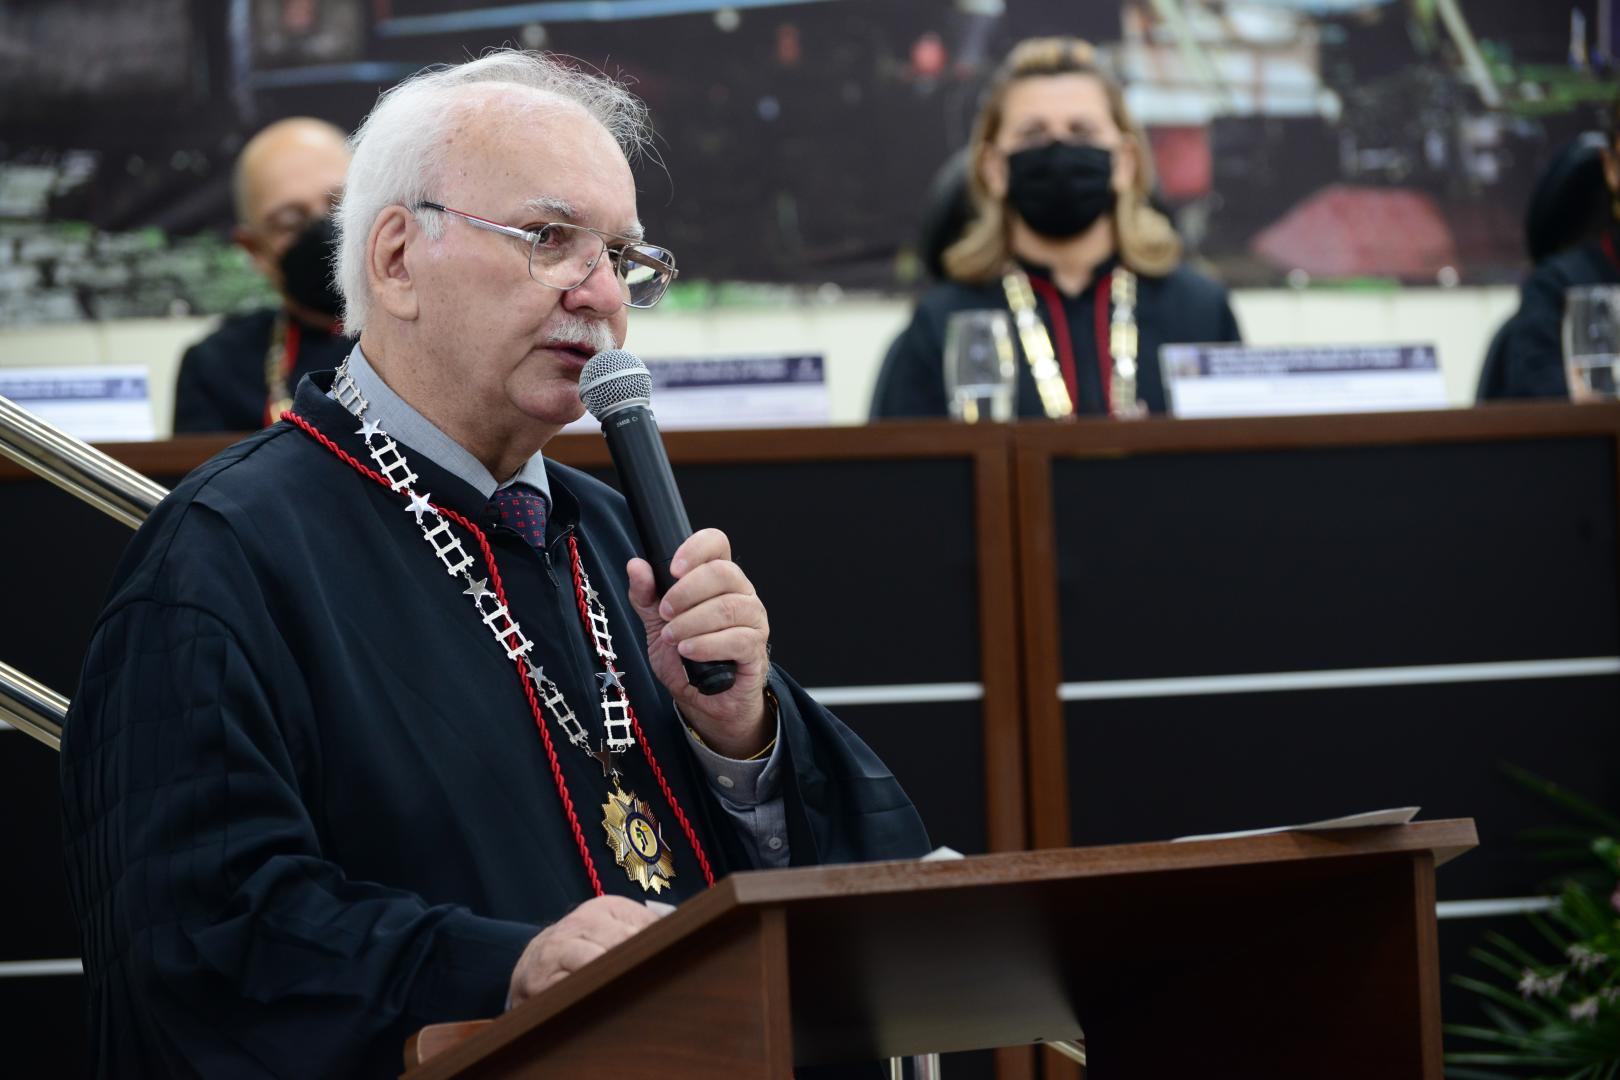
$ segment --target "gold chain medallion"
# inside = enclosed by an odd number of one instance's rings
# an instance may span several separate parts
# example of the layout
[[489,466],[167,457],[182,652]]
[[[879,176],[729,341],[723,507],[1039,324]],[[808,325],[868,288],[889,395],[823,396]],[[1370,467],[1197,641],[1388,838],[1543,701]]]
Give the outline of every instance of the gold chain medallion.
[[603,825],[618,865],[624,868],[630,880],[655,893],[669,886],[674,874],[673,858],[650,807],[633,794],[616,786],[608,795],[608,800],[602,807],[604,814]]

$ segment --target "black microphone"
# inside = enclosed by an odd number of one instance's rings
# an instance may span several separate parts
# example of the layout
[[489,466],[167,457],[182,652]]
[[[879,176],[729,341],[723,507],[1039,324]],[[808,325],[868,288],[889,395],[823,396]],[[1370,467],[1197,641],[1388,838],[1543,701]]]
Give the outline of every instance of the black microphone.
[[[651,377],[644,363],[635,354],[619,349],[600,351],[585,365],[580,378],[580,396],[590,413],[600,422],[660,597],[675,584],[670,565],[677,548],[693,533],[650,406]],[[689,682],[706,696],[725,692],[735,683],[735,661],[698,661],[682,659]]]

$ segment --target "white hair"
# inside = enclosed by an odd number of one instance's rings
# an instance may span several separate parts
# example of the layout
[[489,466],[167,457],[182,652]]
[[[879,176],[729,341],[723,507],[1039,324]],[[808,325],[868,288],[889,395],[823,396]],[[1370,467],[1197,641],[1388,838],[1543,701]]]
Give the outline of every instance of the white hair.
[[367,269],[367,243],[373,224],[386,207],[398,205],[413,209],[424,232],[436,239],[444,228],[439,214],[414,211],[418,203],[435,198],[448,130],[459,117],[454,101],[473,85],[512,86],[536,90],[581,108],[607,130],[631,160],[650,140],[646,106],[625,87],[606,75],[571,67],[548,55],[502,48],[460,65],[439,65],[427,68],[385,92],[349,141],[353,155],[336,221],[339,237],[335,277],[344,301],[343,325],[349,334],[357,337],[367,321],[371,300]]

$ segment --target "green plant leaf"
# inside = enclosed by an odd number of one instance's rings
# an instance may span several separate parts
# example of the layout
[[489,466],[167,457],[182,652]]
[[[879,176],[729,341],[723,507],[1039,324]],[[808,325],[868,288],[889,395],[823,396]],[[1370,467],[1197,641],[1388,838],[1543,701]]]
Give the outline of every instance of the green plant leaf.
[[1563,1022],[1561,1017],[1495,985],[1461,975],[1453,975],[1451,980],[1454,984],[1470,990],[1529,1017],[1544,1025],[1556,1025]]
[[[1502,767],[1516,782],[1577,820],[1528,830],[1521,835],[1538,847],[1534,857],[1560,863],[1563,872],[1547,887],[1557,898],[1546,912],[1525,915],[1535,938],[1523,943],[1499,933],[1487,933],[1468,954],[1492,973],[1491,980],[1451,974],[1449,981],[1478,995],[1486,1024],[1445,1026],[1447,1039],[1474,1045],[1446,1053],[1447,1075],[1472,1080],[1620,1080],[1620,1007],[1603,1000],[1592,1017],[1572,1021],[1569,1011],[1605,988],[1620,985],[1620,925],[1612,901],[1620,870],[1620,818],[1556,784],[1511,764]],[[1517,986],[1527,969],[1542,979],[1558,977],[1559,991],[1548,997],[1518,995]],[[1575,944],[1605,957],[1579,972],[1568,956]]]
[[[1520,969],[1527,967],[1538,969],[1549,967],[1548,963],[1532,954],[1517,942],[1496,931],[1491,931],[1486,933],[1486,940],[1507,956],[1512,961],[1518,964]],[[1517,969],[1513,974],[1517,977]]]
[[1515,765],[1503,763],[1502,770],[1523,786],[1545,799],[1581,818],[1592,822],[1607,833],[1620,834],[1620,819],[1557,784]]
[[1540,1065],[1567,1066],[1575,1063],[1562,1056],[1485,1052],[1466,1052],[1446,1055],[1447,1060],[1467,1064],[1527,1065]]
[[1482,1011],[1497,1025],[1498,1029],[1518,1034],[1524,1034],[1528,1030],[1514,1017],[1489,1001],[1484,1001],[1479,1004]]
[[1620,874],[1620,844],[1613,836],[1602,836],[1593,840],[1590,846],[1592,853],[1598,857],[1610,871]]
[[1445,1025],[1444,1030],[1447,1034],[1469,1038],[1479,1041],[1526,1050],[1546,1050],[1546,1041],[1542,1036],[1534,1034],[1518,1034],[1500,1031],[1496,1029],[1465,1025]]
[[1503,958],[1485,949],[1477,947],[1469,950],[1469,955],[1476,960],[1489,967],[1511,980],[1515,985],[1523,970],[1526,965]]
[[[1553,962],[1553,966],[1562,966],[1564,954],[1569,944],[1568,940],[1554,930],[1548,919],[1536,912],[1527,913],[1527,921],[1555,948],[1557,959]],[[1557,912],[1561,909],[1555,908],[1553,912]]]

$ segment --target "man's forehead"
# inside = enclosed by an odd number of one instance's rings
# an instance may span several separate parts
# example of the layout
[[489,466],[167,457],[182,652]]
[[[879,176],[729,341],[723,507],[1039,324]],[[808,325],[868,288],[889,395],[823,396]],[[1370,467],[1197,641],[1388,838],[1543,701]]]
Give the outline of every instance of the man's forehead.
[[287,153],[259,163],[246,177],[246,196],[254,212],[262,215],[290,202],[305,202],[323,199],[332,191],[342,189],[348,168],[348,155],[340,149],[303,146],[290,149]]
[[450,138],[447,180],[456,187],[466,186],[470,197],[488,200],[481,212],[508,214],[539,212],[545,217],[623,232],[636,224],[635,188],[628,162],[611,133],[578,104],[535,92],[520,93],[492,92],[462,101]]
[[532,213],[548,220],[579,224],[592,224],[630,239],[641,240],[645,231],[634,213],[620,220],[603,220],[575,201],[558,195],[540,194],[524,200],[519,208],[520,216]]
[[628,168],[622,150],[607,129],[579,103],[545,91],[514,85],[475,85],[464,88],[461,97],[451,106],[456,114],[450,128],[452,143],[472,144],[497,152],[503,149],[529,157],[574,157],[584,154],[616,160]]

